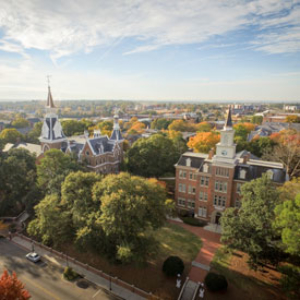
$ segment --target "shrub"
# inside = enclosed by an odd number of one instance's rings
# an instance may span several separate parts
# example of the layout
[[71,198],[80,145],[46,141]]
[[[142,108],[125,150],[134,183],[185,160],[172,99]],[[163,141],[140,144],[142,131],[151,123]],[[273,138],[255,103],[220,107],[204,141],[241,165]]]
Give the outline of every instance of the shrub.
[[63,277],[68,280],[71,281],[75,280],[78,276],[78,274],[70,267],[65,267],[63,274]]
[[207,225],[207,222],[203,220],[198,219],[191,217],[181,217],[182,221],[187,224],[192,226],[203,227]]
[[169,256],[165,261],[163,265],[163,272],[168,276],[175,276],[178,274],[182,274],[184,269],[184,264],[181,258],[180,258],[176,256]]
[[205,278],[205,283],[207,287],[210,291],[222,291],[227,289],[228,285],[227,281],[225,277],[225,276],[211,272],[207,274]]

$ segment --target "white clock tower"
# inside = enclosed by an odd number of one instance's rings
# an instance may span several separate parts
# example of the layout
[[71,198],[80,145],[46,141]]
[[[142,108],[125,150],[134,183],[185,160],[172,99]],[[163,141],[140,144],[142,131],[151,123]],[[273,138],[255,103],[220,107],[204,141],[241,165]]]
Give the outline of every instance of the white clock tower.
[[221,161],[220,160],[229,162],[230,160],[234,159],[234,158],[236,154],[236,145],[234,142],[234,131],[232,128],[231,110],[230,106],[227,113],[227,117],[223,130],[221,130],[221,140],[216,146],[216,152],[215,159],[219,161]]

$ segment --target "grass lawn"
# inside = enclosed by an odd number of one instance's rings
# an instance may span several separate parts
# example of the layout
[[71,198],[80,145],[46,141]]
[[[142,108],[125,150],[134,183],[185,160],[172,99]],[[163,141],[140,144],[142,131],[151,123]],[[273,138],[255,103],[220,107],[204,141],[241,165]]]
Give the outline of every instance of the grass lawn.
[[[279,283],[280,273],[272,268],[266,268],[262,271],[256,271],[249,269],[247,264],[248,256],[242,252],[236,251],[231,254],[225,252],[223,246],[217,251],[211,264],[212,268],[211,271],[222,274],[227,278],[229,284],[227,292],[220,294],[224,300],[229,299],[237,300],[242,299],[244,300],[253,299],[255,294],[255,299],[265,300],[270,299],[286,299],[279,287]],[[215,299],[218,294],[207,292],[207,299]]]
[[175,224],[171,224],[167,223],[164,227],[155,232],[154,236],[159,243],[159,248],[156,256],[149,259],[146,267],[139,267],[133,264],[129,265],[112,265],[102,256],[91,253],[80,253],[68,244],[69,245],[62,245],[60,250],[81,261],[119,278],[140,288],[158,294],[164,299],[175,299],[179,292],[175,285],[176,278],[167,278],[162,271],[162,265],[164,261],[168,256],[173,255],[179,256],[184,261],[185,265],[183,280],[185,279],[191,267],[191,261],[195,258],[201,247],[202,243],[199,237],[179,226]]

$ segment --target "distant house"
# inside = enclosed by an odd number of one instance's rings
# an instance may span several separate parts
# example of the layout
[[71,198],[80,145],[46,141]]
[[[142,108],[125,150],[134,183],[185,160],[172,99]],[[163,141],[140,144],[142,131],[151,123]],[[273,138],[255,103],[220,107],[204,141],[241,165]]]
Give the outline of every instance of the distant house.
[[209,154],[199,153],[187,152],[182,155],[175,166],[176,170],[176,179],[175,196],[177,209],[181,211],[185,211],[197,218],[218,224],[224,210],[229,207],[235,207],[239,208],[241,204],[241,188],[243,184],[257,178],[260,178],[265,172],[275,184],[280,185],[284,183],[287,179],[286,171],[281,163],[265,161],[260,160],[248,151],[242,151],[236,154],[236,144],[234,144],[234,131],[232,127],[231,111],[229,108],[226,122],[222,131],[221,129],[221,140],[216,147],[216,155],[211,150]]

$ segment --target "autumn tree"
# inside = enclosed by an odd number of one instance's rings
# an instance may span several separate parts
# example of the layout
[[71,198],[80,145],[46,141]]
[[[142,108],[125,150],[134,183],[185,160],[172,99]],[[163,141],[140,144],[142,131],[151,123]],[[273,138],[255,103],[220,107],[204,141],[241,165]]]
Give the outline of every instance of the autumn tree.
[[195,151],[195,152],[208,153],[210,149],[215,148],[216,144],[220,141],[220,134],[219,134],[215,132],[201,132],[196,134],[196,136],[190,138],[190,139],[187,145]]
[[173,131],[190,132],[194,132],[196,131],[196,127],[192,124],[184,120],[174,120],[168,127],[168,129]]
[[266,152],[263,159],[279,162],[283,164],[285,168],[287,173],[291,178],[300,175],[300,132],[295,131],[291,130],[286,130],[270,137],[279,144],[273,148],[272,151]]
[[212,128],[211,124],[205,121],[197,124],[195,124],[195,125],[197,132],[208,132],[212,130]]
[[7,270],[5,270],[0,278],[0,300],[27,300],[31,298],[29,292],[25,289],[25,285],[18,279],[16,274],[14,271],[10,276]]
[[247,139],[248,134],[255,129],[256,125],[251,123],[244,122],[242,123],[238,123],[233,126],[233,127],[235,131],[235,139],[240,139],[246,141]]
[[296,115],[288,115],[290,116],[286,116],[286,120],[284,120],[288,123],[300,123],[300,117]]

